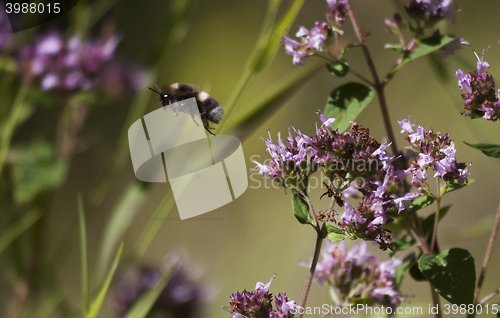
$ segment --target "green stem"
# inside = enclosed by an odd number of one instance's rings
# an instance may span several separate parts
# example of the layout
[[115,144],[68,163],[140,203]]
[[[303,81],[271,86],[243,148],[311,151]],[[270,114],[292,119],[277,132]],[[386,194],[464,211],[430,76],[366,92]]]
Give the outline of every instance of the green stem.
[[438,226],[439,221],[439,217],[441,201],[440,181],[439,177],[438,179],[437,177],[437,185],[438,197],[436,198],[437,208],[435,216],[434,227],[430,247],[430,254],[433,254],[436,241]]
[[[499,229],[500,223],[500,204],[497,211],[494,225],[492,231],[487,249],[479,278],[477,282],[477,286],[475,291],[473,303],[475,306],[477,303],[478,297],[483,284],[490,257],[492,252],[494,243]],[[468,314],[467,318],[475,318],[475,310],[473,314]]]
[[[349,72],[356,76],[360,79],[366,83],[371,86],[375,86],[375,84],[359,73],[357,71],[353,70],[351,66],[349,66]],[[335,62],[339,61],[339,59],[335,57],[329,53],[329,54],[331,57],[331,59],[320,54],[316,54],[316,56],[317,56],[324,59],[329,62],[335,63]]]
[[[302,307],[304,307],[308,296],[316,268],[320,253],[321,249],[322,242],[324,238],[320,230],[317,234],[315,249],[313,258],[308,277],[307,277],[302,297],[300,305]],[[303,312],[298,314],[297,318],[301,318],[303,314]]]
[[[388,139],[392,141],[391,148],[394,155],[400,154],[400,152],[397,146],[395,136],[392,128],[386,100],[384,92],[384,83],[381,82],[371,56],[367,45],[362,45],[362,49],[374,81],[374,86],[379,102],[380,108],[383,118],[385,127],[388,137]],[[361,44],[365,44],[365,41],[357,20],[350,0],[347,0],[347,5],[348,13],[357,37]],[[420,241],[422,250],[425,254],[429,252],[418,217],[415,212],[412,216],[415,225],[416,233]],[[439,296],[431,284],[431,292],[434,304],[439,306]],[[405,161],[406,158],[403,156],[401,161],[396,161],[399,169],[404,169]],[[438,309],[438,313],[434,316],[437,318],[443,318],[441,313]],[[408,186],[405,182],[405,191],[407,192]]]
[[24,81],[19,88],[13,104],[11,112],[8,118],[3,131],[1,139],[0,152],[0,181],[1,179],[2,171],[5,163],[13,134],[18,122],[20,115],[22,111],[22,107],[30,84],[29,81]]
[[498,288],[498,289],[486,296],[482,299],[481,300],[480,302],[479,300],[479,304],[483,304],[492,298],[499,294],[500,294],[500,288]]
[[[351,21],[357,37],[360,43],[363,44],[361,47],[366,60],[373,78],[374,84],[374,88],[377,93],[378,98],[381,112],[388,137],[388,139],[392,141],[391,145],[391,149],[394,155],[400,154],[396,143],[396,139],[393,131],[389,114],[386,98],[384,92],[384,84],[380,80],[372,58],[367,45],[366,45],[364,37],[357,20],[350,0],[347,0],[347,6],[349,17]],[[401,169],[404,167],[397,167]]]
[[303,192],[303,195],[306,200],[313,215],[314,220],[315,218],[316,229],[319,233],[320,229],[318,219],[311,201],[306,191],[300,191]]

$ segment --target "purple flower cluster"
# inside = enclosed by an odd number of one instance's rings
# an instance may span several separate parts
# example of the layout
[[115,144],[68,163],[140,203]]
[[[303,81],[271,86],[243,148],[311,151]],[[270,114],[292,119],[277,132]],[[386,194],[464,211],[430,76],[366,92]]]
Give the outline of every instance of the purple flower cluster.
[[[297,136],[293,137],[290,131],[285,144],[278,133],[278,143],[274,142],[271,138],[265,139],[267,151],[272,158],[268,164],[262,164],[255,162],[261,175],[267,175],[284,187],[290,187],[300,191],[305,191],[309,176],[314,172],[321,169],[330,183],[326,184],[328,197],[334,196],[338,205],[345,208],[338,225],[349,234],[375,241],[384,249],[391,248],[390,242],[392,238],[384,226],[394,221],[390,216],[390,210],[396,206],[398,213],[408,207],[414,198],[419,197],[419,193],[408,193],[403,196],[397,195],[402,185],[401,180],[407,175],[402,171],[396,171],[391,162],[397,158],[386,153],[387,143],[381,144],[370,135],[368,129],[360,127],[355,121],[351,125],[351,130],[343,133],[330,128],[335,119],[329,119],[322,113],[318,112],[320,119],[323,123],[314,136],[308,136],[292,126]],[[349,198],[357,194],[363,196],[356,209],[348,202]],[[336,222],[335,211],[327,211],[328,220]]]
[[282,40],[285,47],[285,52],[288,54],[293,56],[293,65],[304,65],[302,58],[316,54],[318,52],[322,51],[326,41],[332,32],[331,26],[324,22],[322,23],[316,22],[314,27],[310,30],[307,30],[304,26],[300,26],[299,31],[296,33],[296,37],[300,38],[300,42],[292,39],[287,36],[283,36]]
[[435,133],[432,129],[427,131],[420,124],[417,128],[415,132],[413,128],[416,125],[411,123],[409,119],[398,121],[402,129],[400,133],[408,133],[406,139],[410,142],[412,149],[419,155],[410,162],[410,168],[406,169],[406,173],[411,174],[412,184],[420,189],[418,191],[425,191],[424,183],[428,177],[427,172],[431,167],[434,172],[434,176],[453,184],[455,183],[462,184],[468,182],[467,175],[469,174],[468,169],[465,163],[457,162],[455,155],[456,151],[454,142],[449,139],[449,134],[442,135],[439,133]]
[[458,85],[465,93],[461,96],[465,101],[464,109],[461,114],[473,118],[479,118],[481,117],[487,120],[495,121],[499,119],[500,113],[500,93],[495,88],[495,83],[494,78],[484,69],[490,67],[490,64],[484,60],[485,49],[480,59],[476,52],[475,54],[478,60],[477,65],[477,72],[471,72],[465,73],[460,69],[456,70],[455,75],[459,78]]
[[[169,317],[176,318],[190,318],[199,317],[203,310],[204,304],[208,297],[208,292],[207,288],[196,283],[184,266],[178,266],[172,273],[167,284],[156,301],[152,309],[152,313],[160,313]],[[160,270],[143,268],[132,270],[126,273],[118,283],[115,290],[112,304],[116,312],[121,315],[125,314],[139,299],[145,293],[157,284],[162,274]]]
[[[413,0],[406,9],[410,16],[417,21],[417,27],[406,24],[400,15],[396,13],[392,19],[385,19],[386,30],[393,35],[398,36],[399,44],[387,44],[385,48],[390,48],[396,51],[400,51],[405,55],[414,52],[418,49],[418,45],[416,39],[422,36],[424,29],[434,27],[435,23],[443,19],[447,19],[454,20],[454,14],[457,10],[455,6],[450,7],[451,0],[444,1],[442,0],[433,1],[427,0]],[[442,59],[454,54],[461,49],[463,45],[470,45],[464,38],[455,38],[437,51],[437,56]],[[413,39],[407,43],[405,40],[405,31],[408,30],[413,33]],[[439,32],[433,34],[433,36],[439,36]]]
[[328,23],[329,23],[335,27],[339,27],[344,23],[347,16],[347,2],[343,0],[326,0],[328,5],[328,7],[326,15]]
[[328,8],[327,7],[326,17],[328,22],[315,22],[315,26],[310,30],[301,25],[295,36],[301,40],[298,41],[294,40],[287,36],[282,36],[282,42],[285,46],[285,50],[286,54],[293,55],[293,65],[303,65],[304,61],[301,59],[307,56],[312,56],[323,51],[327,41],[334,32],[342,33],[339,28],[345,21],[347,14],[347,2],[343,0],[327,0]]
[[400,305],[403,298],[396,285],[395,281],[396,275],[396,269],[403,263],[398,259],[392,259],[385,261],[381,261],[376,255],[367,253],[365,242],[358,245],[354,245],[351,249],[347,250],[345,246],[345,242],[333,243],[326,241],[326,247],[324,247],[320,261],[318,263],[315,275],[321,287],[326,281],[330,288],[330,294],[336,306],[342,307],[352,305],[361,301],[370,306],[375,306],[379,305],[391,307],[393,309]]
[[115,37],[111,37],[102,42],[84,40],[77,36],[73,36],[68,40],[64,39],[59,32],[54,31],[47,34],[36,37],[33,44],[26,46],[19,51],[19,63],[24,77],[31,79],[40,79],[42,90],[49,90],[58,89],[66,91],[84,90],[82,91],[101,90],[113,93],[118,93],[126,91],[139,89],[140,84],[144,77],[144,73],[131,70],[115,62],[115,50],[119,40]]
[[[390,212],[396,209],[398,214],[409,207],[415,198],[419,197],[420,193],[407,193],[402,196],[398,196],[398,192],[402,187],[402,181],[406,175],[403,170],[396,173],[392,166],[385,171],[381,171],[373,178],[368,179],[365,183],[363,187],[357,187],[353,184],[342,192],[341,196],[345,202],[344,205],[344,212],[341,216],[341,221],[337,223],[344,231],[355,236],[374,241],[379,244],[380,248],[384,250],[393,248],[391,247],[392,236],[385,226],[393,222]],[[363,197],[355,208],[347,201],[348,197],[361,193]],[[383,174],[384,178],[380,178]]]
[[431,27],[440,21],[445,20],[443,19],[449,20],[453,23],[455,23],[455,13],[459,11],[458,7],[452,5],[453,0],[411,0],[409,6],[405,8],[409,16],[418,23],[422,23],[424,27]]
[[[261,175],[267,174],[273,179],[285,187],[299,187],[301,181],[306,178],[321,166],[330,177],[337,177],[347,180],[349,175],[353,178],[371,176],[381,169],[387,169],[394,158],[387,155],[385,151],[387,144],[382,145],[371,136],[368,129],[360,127],[356,122],[352,123],[351,131],[341,133],[337,130],[332,130],[331,125],[336,119],[327,117],[319,111],[318,112],[322,125],[316,129],[316,135],[308,136],[292,126],[286,139],[286,145],[278,132],[278,144],[274,142],[269,133],[269,139],[264,139],[267,147],[266,151],[272,158],[269,164],[261,164],[255,161]],[[297,136],[292,136],[291,129],[293,129]]]
[[276,274],[270,280],[267,284],[260,282],[257,283],[254,291],[249,291],[245,290],[242,292],[233,293],[229,300],[230,307],[225,309],[231,313],[233,318],[255,317],[256,318],[292,318],[300,306],[296,305],[295,301],[288,298],[285,293],[280,293],[274,297],[275,309],[273,309],[273,295],[269,292],[269,288]]

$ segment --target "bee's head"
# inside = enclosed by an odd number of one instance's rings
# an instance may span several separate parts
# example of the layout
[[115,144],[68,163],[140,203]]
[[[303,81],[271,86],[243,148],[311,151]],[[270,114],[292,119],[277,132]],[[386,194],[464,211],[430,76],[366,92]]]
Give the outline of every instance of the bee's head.
[[156,93],[160,96],[160,102],[163,107],[167,106],[169,104],[168,101],[168,94],[164,94],[159,91],[157,91],[149,87],[149,89]]

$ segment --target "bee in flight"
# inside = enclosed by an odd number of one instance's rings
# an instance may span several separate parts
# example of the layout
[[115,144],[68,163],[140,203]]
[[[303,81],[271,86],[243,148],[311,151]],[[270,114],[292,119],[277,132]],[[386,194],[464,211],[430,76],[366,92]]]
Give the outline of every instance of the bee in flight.
[[160,96],[159,101],[164,108],[169,105],[185,99],[195,98],[204,128],[211,134],[215,135],[209,130],[214,129],[209,126],[209,121],[213,123],[218,124],[222,118],[224,111],[220,104],[212,97],[207,93],[198,89],[194,85],[182,83],[175,83],[167,87],[160,89],[156,85],[158,91],[151,88],[148,88]]

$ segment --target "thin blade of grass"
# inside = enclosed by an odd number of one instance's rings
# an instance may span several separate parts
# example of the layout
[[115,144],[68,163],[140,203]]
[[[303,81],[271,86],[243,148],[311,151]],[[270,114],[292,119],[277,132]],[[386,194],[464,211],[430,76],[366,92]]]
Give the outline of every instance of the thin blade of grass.
[[155,302],[167,284],[170,276],[173,271],[176,267],[178,263],[176,262],[171,266],[166,269],[155,286],[144,294],[136,303],[127,313],[124,317],[127,318],[144,318],[149,312],[153,306]]
[[145,195],[141,185],[137,183],[134,183],[128,187],[120,199],[118,204],[114,210],[104,231],[104,237],[102,238],[97,260],[95,274],[93,278],[94,286],[99,286],[104,278],[106,270],[110,263],[113,251],[119,243],[126,230],[127,230],[137,214],[139,206],[143,203]]
[[37,210],[32,210],[8,228],[0,237],[0,254],[18,237],[22,234],[36,222],[43,214]]
[[274,10],[275,2],[271,1],[267,12],[264,24],[256,46],[247,62],[245,69],[230,97],[225,106],[225,111],[224,120],[219,124],[218,129],[222,130],[226,124],[238,101],[246,89],[254,75],[261,70],[273,60],[280,46],[280,37],[286,33],[286,31],[291,25],[300,11],[305,0],[295,0],[285,14],[274,30],[267,22],[274,21],[277,11]]
[[173,209],[175,205],[175,201],[173,197],[172,192],[169,192],[162,201],[156,210],[146,226],[142,232],[138,240],[136,248],[137,253],[140,258],[144,255],[157,233],[168,216]]
[[121,242],[110,269],[102,286],[98,294],[92,304],[88,312],[85,316],[85,318],[93,318],[97,317],[103,303],[108,290],[118,265],[123,249],[123,242]]
[[308,79],[324,66],[324,62],[316,62],[314,65],[302,68],[290,75],[284,76],[282,80],[271,87],[268,91],[264,92],[260,98],[254,102],[251,102],[249,106],[244,108],[249,109],[235,121],[228,129],[228,131],[232,131],[238,129],[238,131],[248,130],[252,124],[264,122],[263,118],[269,117],[274,112],[281,106],[278,102],[288,94],[294,91]]
[[[176,52],[176,48],[184,39],[190,26],[189,21],[199,0],[173,0],[170,6],[169,16],[165,18],[167,34],[163,37],[158,37],[166,40],[162,42],[163,46],[152,54],[155,62],[149,77],[151,83],[155,83],[159,75],[159,71],[166,62],[170,60],[172,55]],[[96,206],[101,203],[108,192],[110,188],[114,178],[121,170],[130,158],[128,146],[128,130],[131,124],[144,115],[153,95],[149,90],[142,90],[137,93],[133,99],[125,121],[121,131],[112,166],[91,193],[90,200],[92,205]]]
[[265,53],[270,44],[270,40],[278,11],[282,0],[271,0],[268,7],[260,33],[258,38],[256,47],[252,53],[252,57],[247,61],[245,68],[251,69],[257,72],[260,70],[267,59]]
[[8,151],[10,147],[10,143],[14,133],[15,129],[18,124],[19,117],[21,116],[23,109],[24,101],[28,91],[30,85],[29,81],[24,81],[21,85],[18,90],[15,98],[9,115],[4,125],[1,137],[0,150],[0,177],[1,177]]
[[59,304],[65,299],[65,293],[60,290],[57,290],[50,293],[44,300],[41,304],[37,306],[35,310],[31,313],[26,315],[27,318],[45,318],[54,316],[54,311]]
[[295,0],[291,5],[272,33],[273,36],[269,37],[267,44],[261,54],[260,53],[260,58],[256,59],[254,65],[253,65],[258,72],[261,69],[273,59],[277,53],[279,49],[282,36],[286,35],[293,22],[294,22],[303,5],[305,2],[305,0]]
[[86,226],[83,204],[81,194],[77,197],[78,203],[79,226],[80,230],[80,242],[81,264],[81,273],[82,295],[82,305],[83,303],[82,312],[84,316],[85,316],[89,309],[89,298],[88,275],[88,266],[87,249]]

